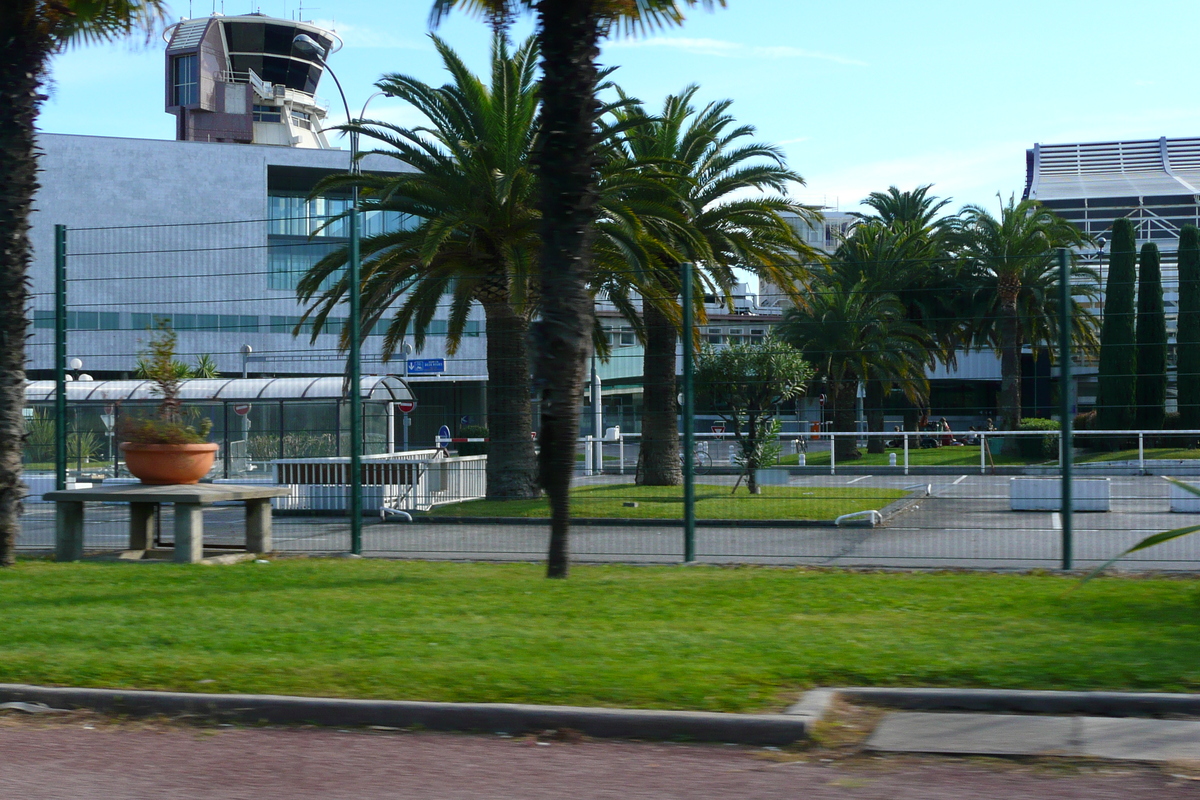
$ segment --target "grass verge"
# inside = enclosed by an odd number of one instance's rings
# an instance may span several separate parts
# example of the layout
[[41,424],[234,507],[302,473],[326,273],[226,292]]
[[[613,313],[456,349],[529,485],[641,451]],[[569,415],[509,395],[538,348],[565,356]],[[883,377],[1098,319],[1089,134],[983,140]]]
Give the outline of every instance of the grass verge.
[[[1106,452],[1086,452],[1075,456],[1075,463],[1090,463],[1114,461],[1138,461],[1139,453],[1136,448]],[[1152,448],[1146,447],[1144,451],[1144,458],[1148,460],[1152,459],[1173,460],[1191,460],[1200,459],[1200,449],[1176,448]]]
[[[908,494],[902,490],[850,487],[818,487],[764,486],[760,495],[750,495],[743,484],[736,494],[731,493],[732,486],[696,483],[696,514],[698,519],[764,520],[831,520],[843,514],[882,507]],[[682,487],[663,487],[622,484],[573,488],[571,494],[572,515],[583,518],[640,519],[682,519]],[[469,501],[438,507],[429,513],[434,516],[451,516],[549,518],[548,500],[544,497],[536,500]],[[638,503],[635,508],[624,503]]]
[[547,581],[541,566],[289,559],[225,567],[25,562],[0,574],[0,681],[119,688],[272,693],[445,701],[518,702],[735,711],[778,709],[803,688],[821,685],[969,686],[1032,689],[1197,691],[1200,687],[1200,581],[1103,578],[1071,593],[1075,580],[1047,575],[845,573],[772,568],[576,567],[567,581]]
[[[953,446],[919,449],[914,446],[909,449],[909,465],[914,466],[980,467],[980,446]],[[904,452],[902,448],[890,448],[883,454],[868,453],[861,447],[862,458],[851,461],[838,460],[837,466],[889,466],[889,454],[896,454],[898,467],[904,464]],[[998,453],[998,447],[989,446],[993,458],[987,462],[989,467],[993,463],[999,466],[1039,464],[1038,460],[1004,456]],[[806,454],[806,466],[829,466],[830,454],[827,449]],[[792,454],[781,458],[782,464],[795,466],[798,462],[798,455]]]

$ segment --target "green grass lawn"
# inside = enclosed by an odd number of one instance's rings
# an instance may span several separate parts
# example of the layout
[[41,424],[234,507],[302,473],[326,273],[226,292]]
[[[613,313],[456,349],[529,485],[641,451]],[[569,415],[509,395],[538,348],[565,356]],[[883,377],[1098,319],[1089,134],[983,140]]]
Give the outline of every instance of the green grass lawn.
[[[1106,452],[1087,452],[1076,455],[1075,462],[1080,463],[1115,461],[1138,461],[1138,452],[1136,448],[1122,450]],[[1147,459],[1200,459],[1200,449],[1174,448],[1152,448],[1146,447],[1143,455]]]
[[[909,455],[909,464],[922,466],[973,467],[977,469],[980,463],[980,446],[954,446],[920,449],[910,446]],[[897,457],[897,466],[902,466],[904,462],[904,449],[889,449],[883,454],[870,454],[864,447],[859,449],[863,457],[853,461],[838,460],[838,466],[887,466],[889,462],[888,454],[895,453]],[[1022,465],[1036,462],[1034,460],[1002,456],[997,452],[998,448],[989,445],[995,465]],[[828,450],[807,453],[805,462],[809,466],[828,466],[830,462],[830,455]],[[796,465],[798,461],[797,455],[791,454],[780,459],[786,465]],[[993,461],[987,461],[989,467]]]
[[[870,509],[878,509],[907,495],[902,490],[851,487],[807,487],[763,486],[761,495],[749,495],[744,483],[735,494],[731,494],[732,486],[696,484],[696,514],[698,519],[728,519],[741,520],[780,519],[831,520],[843,514]],[[682,487],[660,487],[623,484],[614,485],[578,487],[572,489],[572,515],[585,518],[682,519]],[[501,501],[475,500],[438,507],[430,513],[434,516],[470,516],[536,518],[549,516],[548,500],[542,498],[535,500],[517,500]],[[637,507],[623,506],[624,502],[637,502]]]
[[0,573],[0,681],[102,687],[249,693],[283,693],[440,701],[520,702],[741,711],[779,709],[802,689],[822,685],[966,686],[1035,689],[1200,691],[1200,581],[1099,579],[1072,593],[1073,578],[980,574],[859,574],[766,568],[577,566],[567,581],[545,581],[542,566],[297,559],[222,567],[158,564],[60,564],[27,561]]

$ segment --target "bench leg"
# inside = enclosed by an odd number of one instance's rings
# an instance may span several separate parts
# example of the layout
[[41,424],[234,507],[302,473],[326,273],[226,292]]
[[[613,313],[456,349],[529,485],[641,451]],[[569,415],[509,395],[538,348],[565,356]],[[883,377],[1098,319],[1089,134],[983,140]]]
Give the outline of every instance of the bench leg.
[[130,537],[129,546],[131,550],[151,550],[154,546],[155,522],[158,504],[134,502],[130,504]]
[[184,503],[175,503],[174,508],[174,534],[175,540],[174,559],[175,563],[197,563],[203,558],[203,525],[202,506],[198,504]]
[[272,512],[271,499],[248,500],[245,503],[245,510],[246,548],[248,552],[259,553],[268,553],[273,549],[272,536]]
[[84,502],[58,501],[56,505],[56,561],[76,561],[81,559],[83,555],[84,531]]

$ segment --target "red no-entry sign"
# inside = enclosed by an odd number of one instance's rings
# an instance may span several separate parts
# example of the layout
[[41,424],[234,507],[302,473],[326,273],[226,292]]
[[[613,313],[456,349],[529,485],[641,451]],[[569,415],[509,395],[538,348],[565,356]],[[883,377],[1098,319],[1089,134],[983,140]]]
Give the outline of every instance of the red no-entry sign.
[[232,407],[235,414],[242,416],[248,415],[251,410],[252,405],[248,403],[244,403],[242,404],[236,404]]
[[401,400],[396,402],[396,406],[399,411],[404,414],[410,414],[416,407],[416,400]]

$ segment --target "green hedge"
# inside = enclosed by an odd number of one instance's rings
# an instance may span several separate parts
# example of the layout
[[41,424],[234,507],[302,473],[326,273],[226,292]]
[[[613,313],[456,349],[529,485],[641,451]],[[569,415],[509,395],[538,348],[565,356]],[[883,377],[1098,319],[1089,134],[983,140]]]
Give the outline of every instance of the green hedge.
[[[488,442],[463,442],[458,444],[457,451],[459,456],[488,455]],[[489,434],[487,427],[479,425],[460,426],[457,436],[464,438],[487,438]]]
[[[1020,455],[1025,458],[1035,459],[1046,458],[1057,458],[1058,452],[1058,436],[1037,437],[1031,436],[1018,437],[1019,443]],[[1054,420],[1039,418],[1027,418],[1022,420],[1019,431],[1060,431],[1060,423]]]

